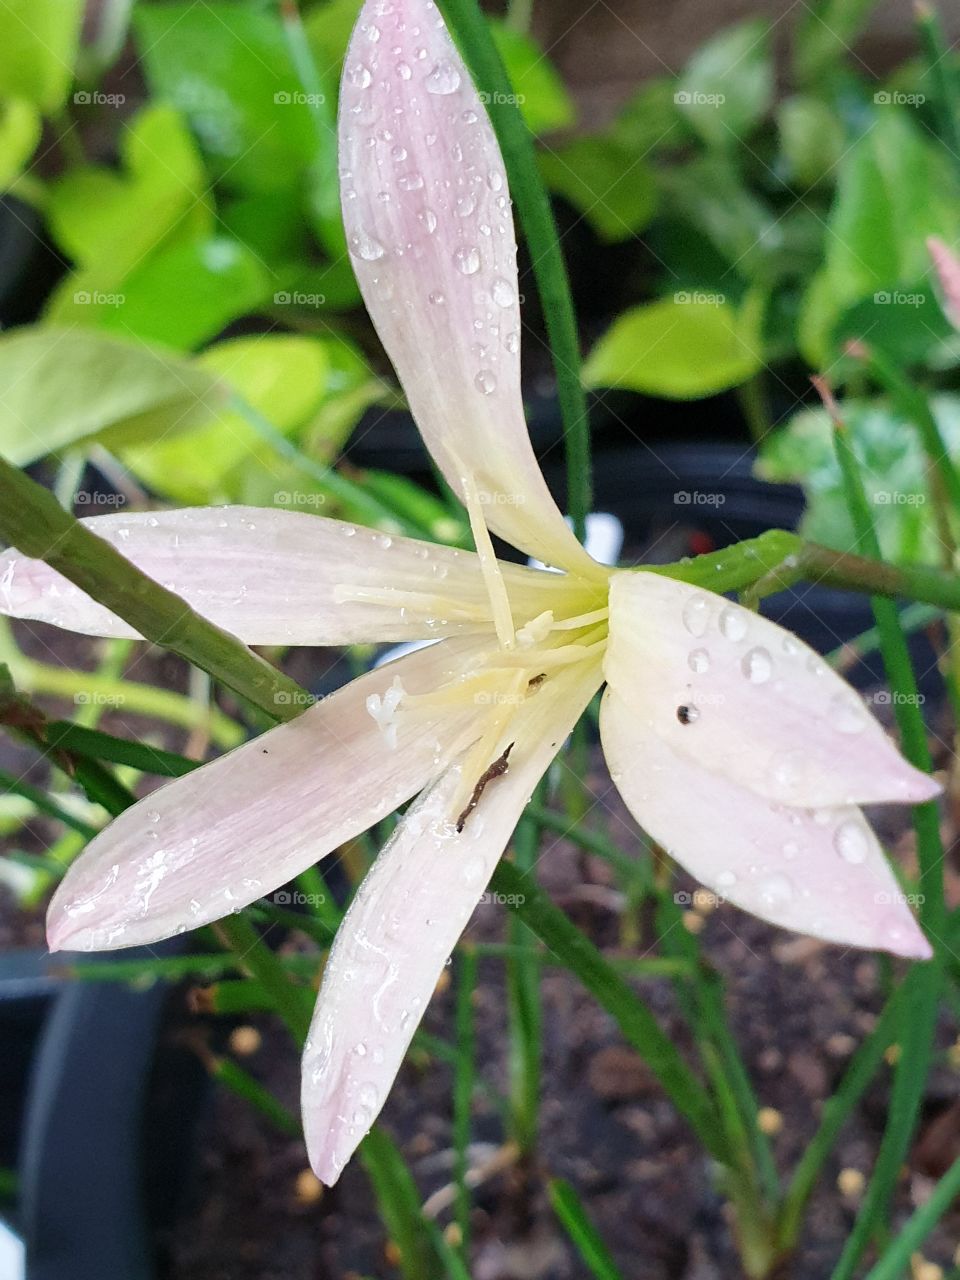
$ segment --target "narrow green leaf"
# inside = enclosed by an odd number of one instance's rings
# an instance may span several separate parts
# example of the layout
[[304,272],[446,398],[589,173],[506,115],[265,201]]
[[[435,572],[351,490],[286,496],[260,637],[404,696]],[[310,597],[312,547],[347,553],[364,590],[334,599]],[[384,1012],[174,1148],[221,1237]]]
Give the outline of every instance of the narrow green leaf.
[[960,1156],[937,1184],[929,1198],[916,1210],[878,1262],[867,1274],[864,1280],[897,1280],[906,1273],[913,1253],[918,1250],[941,1218],[955,1203],[960,1193]]
[[582,983],[615,1020],[626,1040],[641,1054],[674,1104],[687,1119],[708,1151],[721,1162],[727,1162],[729,1155],[712,1101],[647,1007],[593,945],[531,880],[508,862],[500,862],[491,882],[492,887],[504,896],[510,908]]
[[605,1244],[589,1218],[576,1191],[570,1183],[560,1179],[552,1179],[548,1185],[548,1191],[553,1209],[591,1274],[597,1280],[623,1280],[622,1274],[614,1262]]

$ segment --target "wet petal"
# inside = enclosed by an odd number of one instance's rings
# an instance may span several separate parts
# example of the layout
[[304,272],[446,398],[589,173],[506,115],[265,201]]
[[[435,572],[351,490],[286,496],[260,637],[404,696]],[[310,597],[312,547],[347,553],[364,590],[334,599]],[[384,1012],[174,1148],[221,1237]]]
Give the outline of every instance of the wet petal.
[[566,527],[540,473],[526,430],[520,388],[520,320],[514,227],[503,162],[486,112],[434,5],[427,0],[367,1],[360,14],[345,61],[339,116],[342,205],[354,269],[369,312],[400,379],[428,448],[452,485],[462,494],[462,468],[474,473],[489,527],[518,547],[548,563],[593,575],[596,569]]
[[[473,553],[380,533],[364,527],[297,512],[236,506],[97,516],[82,521],[155,580],[180,595],[202,615],[251,644],[325,645],[416,639],[490,628],[489,607],[478,559]],[[133,629],[43,563],[10,551],[0,554],[0,613],[41,621],[86,634],[115,637],[137,637]],[[557,576],[532,572],[517,566],[502,566],[519,623],[552,606],[549,593],[557,591]],[[381,603],[363,600],[364,592],[385,590]]]
[[691,763],[701,762],[732,781],[782,804],[828,806],[877,802],[917,803],[934,797],[941,789],[933,779],[908,764],[856,694],[815,652],[779,626],[723,598],[657,574],[638,572],[613,576],[610,597],[610,641],[604,672],[610,685],[631,708],[638,724]]
[[608,688],[601,707],[601,737],[610,772],[632,814],[649,835],[694,876],[721,897],[774,924],[831,941],[923,959],[932,953],[861,810],[851,806],[809,810],[774,804],[678,752],[640,724],[629,704]]
[[147,943],[205,924],[244,906],[276,888],[394,810],[438,774],[470,737],[476,709],[405,709],[395,717],[395,738],[388,723],[382,729],[366,705],[371,694],[382,699],[397,678],[407,693],[425,692],[464,669],[478,643],[456,638],[408,655],[357,679],[295,719],[158,790],[119,816],[88,846],[58,888],[49,908],[47,930],[50,949],[101,950]]
[[380,1110],[447,959],[469,919],[533,789],[596,688],[600,677],[599,668],[565,673],[547,682],[520,712],[508,736],[516,735],[508,772],[491,783],[458,836],[450,809],[460,770],[454,765],[408,812],[361,885],[339,931],[326,966],[303,1063],[302,1105],[306,1139],[313,1169],[325,1183],[333,1183]]
[[960,260],[950,247],[938,237],[930,237],[927,241],[927,247],[937,274],[941,293],[941,305],[947,318],[954,327],[960,330]]

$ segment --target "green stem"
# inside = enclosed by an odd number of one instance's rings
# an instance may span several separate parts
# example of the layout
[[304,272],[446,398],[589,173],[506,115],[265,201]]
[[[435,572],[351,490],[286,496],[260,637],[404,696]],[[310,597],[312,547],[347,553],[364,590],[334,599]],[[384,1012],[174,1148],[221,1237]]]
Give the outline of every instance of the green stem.
[[916,0],[915,13],[919,41],[927,66],[925,74],[930,75],[933,85],[932,104],[941,140],[954,165],[960,169],[960,97],[957,90],[952,51],[946,41],[938,12],[924,0]]
[[456,1010],[456,1061],[454,1079],[453,1114],[454,1178],[456,1189],[456,1220],[460,1230],[460,1249],[465,1262],[469,1257],[471,1197],[466,1178],[471,1128],[471,1111],[475,1080],[475,1039],[473,1001],[477,978],[477,954],[470,948],[463,948],[460,955]]
[[275,720],[293,718],[303,709],[297,684],[244,646],[238,639],[198,615],[183,599],[154,582],[114,548],[63,510],[52,494],[6,461],[0,458],[0,537],[26,555],[41,560],[132,626],[139,634],[203,669]]
[[580,348],[569,281],[551,206],[539,173],[532,138],[516,103],[512,87],[477,0],[441,0],[441,8],[478,87],[488,94],[488,111],[502,150],[510,186],[528,244],[548,331],[565,434],[567,481],[567,503],[576,534],[583,542],[586,518],[592,503],[590,436],[587,402],[580,374]]
[[949,1210],[960,1193],[960,1156],[937,1184],[933,1192],[923,1205],[914,1212],[896,1239],[866,1276],[864,1280],[897,1280],[906,1273],[913,1253],[917,1251],[943,1215]]
[[680,1112],[686,1117],[708,1151],[722,1163],[729,1163],[730,1156],[713,1102],[649,1010],[593,945],[531,880],[508,862],[500,862],[490,886],[505,897],[512,910],[583,984],[615,1020],[626,1040],[640,1053]]
[[271,996],[275,1008],[301,1049],[308,1035],[311,1015],[309,992],[292,984],[280,960],[266,945],[245,914],[224,916],[214,927],[222,936],[241,964]]

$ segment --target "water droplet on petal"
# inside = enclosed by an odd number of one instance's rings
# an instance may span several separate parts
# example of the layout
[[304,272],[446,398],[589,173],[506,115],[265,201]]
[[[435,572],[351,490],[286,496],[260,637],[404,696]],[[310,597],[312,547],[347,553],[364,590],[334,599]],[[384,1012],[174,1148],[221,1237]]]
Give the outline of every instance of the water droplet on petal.
[[494,282],[492,287],[491,294],[494,302],[501,308],[507,308],[513,305],[516,300],[516,295],[514,290],[508,281],[499,276]]
[[503,175],[498,171],[492,169],[488,175],[488,184],[491,190],[495,192],[502,190],[503,184]]
[[748,620],[745,610],[737,606],[727,605],[721,612],[718,623],[721,634],[727,639],[735,643],[740,641],[746,636],[748,629]]
[[693,672],[701,674],[709,670],[710,664],[710,657],[708,651],[703,648],[698,648],[691,651],[688,656],[688,665]]
[[460,246],[455,251],[453,256],[454,264],[463,275],[470,276],[476,274],[480,267],[480,256],[478,250],[471,246]]
[[688,599],[683,607],[682,616],[683,625],[689,633],[700,638],[705,633],[710,617],[710,602],[707,596],[700,594],[696,594]]
[[452,94],[460,87],[461,81],[460,73],[454,64],[448,60],[440,60],[426,77],[425,85],[427,92],[434,95],[445,96]]
[[773,669],[772,659],[768,651],[760,645],[748,651],[744,656],[741,663],[741,669],[745,677],[753,684],[763,684],[769,680]]
[[488,370],[480,370],[473,381],[477,389],[484,395],[490,395],[495,391],[497,386],[496,379],[492,372]]
[[369,67],[362,63],[356,63],[347,68],[346,76],[349,83],[355,87],[363,89],[368,88],[372,82],[373,77]]
[[465,218],[470,216],[475,212],[477,204],[475,196],[471,193],[467,193],[457,199],[455,206],[455,211],[458,217]]
[[865,830],[859,822],[853,819],[849,819],[842,822],[838,827],[834,836],[834,846],[839,855],[847,862],[853,864],[863,863],[867,857],[869,850],[869,842]]
[[412,191],[422,189],[424,185],[424,179],[417,171],[397,177],[397,186],[403,191]]
[[445,302],[445,297],[441,292],[436,291],[429,293],[428,298],[429,302],[433,305],[443,305]]
[[775,874],[766,879],[760,887],[760,899],[766,906],[777,906],[789,901],[794,895],[793,883],[783,874]]
[[412,71],[409,65],[405,62],[399,62],[396,67],[397,73],[403,81],[409,81],[412,75]]
[[365,261],[377,261],[385,255],[385,249],[376,239],[361,230],[350,237],[350,246],[355,255]]

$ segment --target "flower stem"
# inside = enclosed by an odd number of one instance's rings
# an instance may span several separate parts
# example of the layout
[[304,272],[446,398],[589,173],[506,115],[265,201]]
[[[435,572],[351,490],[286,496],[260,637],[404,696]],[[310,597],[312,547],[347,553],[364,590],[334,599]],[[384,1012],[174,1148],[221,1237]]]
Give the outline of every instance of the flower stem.
[[487,94],[488,111],[502,150],[511,191],[527,241],[546,322],[556,378],[566,446],[567,504],[577,538],[584,541],[586,516],[592,504],[591,455],[587,401],[580,375],[580,348],[569,280],[549,199],[539,173],[532,138],[516,103],[516,97],[477,0],[441,0],[441,8],[479,89]]

